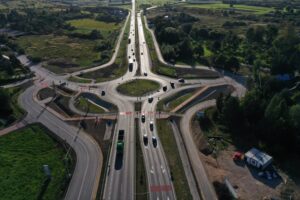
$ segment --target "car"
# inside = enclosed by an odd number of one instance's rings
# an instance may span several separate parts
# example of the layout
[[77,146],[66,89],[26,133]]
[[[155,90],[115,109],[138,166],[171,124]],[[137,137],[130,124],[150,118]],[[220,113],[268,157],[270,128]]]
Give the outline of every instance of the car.
[[183,83],[186,81],[182,78],[181,78],[177,80],[179,81],[177,82]]
[[141,52],[141,55],[143,55],[143,52]]
[[147,72],[144,72],[144,76],[147,76],[148,75]]
[[148,138],[146,134],[144,134],[143,137],[143,141],[146,146],[148,145]]
[[152,138],[152,140],[153,146],[156,147],[157,145],[157,139],[154,135]]
[[171,86],[174,90],[175,86],[175,83],[171,82],[170,83]]
[[153,97],[149,97],[148,100],[149,103],[152,103],[153,101]]
[[167,86],[164,86],[163,89],[164,92],[167,91]]
[[154,127],[154,125],[153,121],[150,121],[150,131],[153,131]]
[[101,96],[105,96],[105,91],[102,91],[101,94]]
[[141,119],[142,123],[146,122],[145,121],[145,116],[146,115],[142,114]]

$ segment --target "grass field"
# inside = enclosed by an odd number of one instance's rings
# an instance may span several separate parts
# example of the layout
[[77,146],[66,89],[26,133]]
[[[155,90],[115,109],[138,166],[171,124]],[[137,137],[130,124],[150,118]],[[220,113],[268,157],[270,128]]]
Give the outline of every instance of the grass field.
[[77,29],[76,31],[83,33],[89,33],[93,30],[95,29],[101,31],[102,34],[103,30],[105,32],[110,32],[115,30],[119,30],[122,24],[110,23],[99,21],[92,19],[85,18],[83,19],[79,19],[66,21],[69,23]]
[[[238,10],[246,12],[252,12],[256,14],[264,14],[268,13],[275,10],[273,9],[275,8],[265,7],[256,6],[240,5],[235,5],[232,7]],[[183,6],[188,7],[199,8],[212,9],[229,9],[230,7],[230,5],[229,4],[217,3],[212,3],[210,4],[187,4]]]
[[43,165],[47,164],[51,170],[52,178],[43,199],[61,199],[66,186],[66,178],[67,172],[63,160],[66,152],[58,145],[56,141],[46,134],[48,130],[42,126],[38,125],[32,125],[23,129],[16,131],[4,136],[0,137],[0,156],[1,160],[0,169],[0,195],[2,200],[21,199],[37,199],[41,186],[45,178],[44,173],[42,169]]
[[162,5],[167,4],[179,2],[180,1],[174,0],[150,0],[152,1],[144,0],[138,0],[137,3],[137,5],[138,7],[143,4],[149,4],[153,6],[164,6]]
[[139,138],[139,119],[135,119],[135,123],[136,141],[136,191],[137,195],[136,196],[136,200],[143,200],[148,198],[148,194],[147,179],[146,172],[143,155],[142,151],[141,146],[142,145]]
[[137,80],[130,81],[121,85],[117,87],[117,91],[125,95],[132,96],[142,96],[157,90],[160,88],[160,84],[157,82],[149,80],[143,79],[135,79]]
[[123,37],[120,46],[115,62],[115,63],[108,67],[103,68],[98,70],[81,75],[81,77],[91,79],[95,79],[97,83],[98,82],[102,82],[112,80],[122,76],[125,74],[128,68],[127,53],[127,49],[129,30],[129,24],[130,26],[129,20],[126,25]]
[[[162,100],[157,104],[157,108],[160,110],[166,111],[170,111],[176,107],[189,98],[195,93],[195,91],[191,91],[186,93],[185,93],[181,95],[178,95],[174,97],[172,97],[165,99]],[[163,106],[166,105],[166,107]]]
[[184,171],[179,153],[177,147],[176,141],[173,134],[172,129],[170,125],[167,120],[157,120],[157,127],[159,138],[165,153],[171,172],[173,175],[173,182],[175,189],[177,199],[182,199],[187,200],[192,199],[192,198],[187,181]]
[[24,91],[26,87],[15,87],[11,88],[5,89],[8,93],[11,99],[11,103],[12,113],[8,116],[3,117],[5,118],[0,118],[0,128],[3,128],[10,125],[12,123],[18,119],[20,119],[25,113],[25,112],[20,106],[18,103],[18,98],[20,94]]
[[86,112],[87,108],[89,108],[89,112],[92,113],[103,113],[106,111],[104,110],[100,107],[90,102],[85,98],[83,97],[79,97],[78,99],[78,103],[75,104],[76,107],[80,110],[84,112]]
[[80,39],[70,38],[66,36],[42,35],[31,35],[27,36],[18,37],[17,42],[25,51],[28,56],[35,58],[39,58],[45,61],[54,60],[58,61],[54,64],[48,64],[46,67],[52,71],[57,72],[55,73],[69,72],[73,71],[79,68],[89,67],[94,63],[99,62],[100,54],[94,50],[95,45],[95,41],[85,40]]

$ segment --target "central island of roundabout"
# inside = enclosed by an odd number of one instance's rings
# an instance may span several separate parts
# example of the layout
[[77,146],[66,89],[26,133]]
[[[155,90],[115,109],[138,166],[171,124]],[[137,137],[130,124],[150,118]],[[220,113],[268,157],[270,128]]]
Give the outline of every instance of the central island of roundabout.
[[119,85],[116,89],[117,91],[123,95],[135,97],[142,96],[152,93],[160,89],[161,85],[157,82],[152,80],[144,79],[134,79]]

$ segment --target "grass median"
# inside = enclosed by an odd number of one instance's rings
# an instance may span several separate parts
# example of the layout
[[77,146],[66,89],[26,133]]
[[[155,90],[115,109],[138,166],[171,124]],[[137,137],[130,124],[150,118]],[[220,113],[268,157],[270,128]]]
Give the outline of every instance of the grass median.
[[160,88],[160,84],[158,82],[144,79],[136,79],[123,84],[122,84],[117,87],[117,91],[121,93],[122,94],[129,96],[143,96],[147,94],[155,91],[159,89]]
[[2,200],[19,199],[36,199],[39,193],[44,180],[45,180],[45,175],[43,171],[43,165],[48,165],[51,171],[52,178],[46,191],[43,199],[62,199],[65,191],[68,185],[68,180],[67,175],[72,167],[73,161],[70,157],[67,163],[71,164],[67,168],[64,163],[65,151],[60,144],[57,143],[53,138],[49,136],[50,131],[43,126],[36,124],[0,137],[0,156],[1,160],[0,169],[0,174],[1,178],[0,183],[0,192]]
[[187,200],[192,198],[188,184],[183,167],[182,163],[177,146],[175,138],[173,134],[172,129],[168,121],[169,120],[157,120],[157,127],[159,138],[163,148],[170,168],[170,172],[173,177],[173,182],[175,189],[177,199],[183,199]]

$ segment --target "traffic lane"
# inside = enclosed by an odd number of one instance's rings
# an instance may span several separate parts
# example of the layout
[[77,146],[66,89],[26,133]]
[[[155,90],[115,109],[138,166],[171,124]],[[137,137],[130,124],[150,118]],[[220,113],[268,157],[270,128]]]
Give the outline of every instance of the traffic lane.
[[188,155],[190,159],[194,174],[195,174],[195,178],[198,184],[199,189],[201,194],[201,197],[205,199],[213,199],[211,200],[217,199],[217,196],[213,187],[208,178],[205,170],[201,160],[198,154],[199,153],[197,148],[192,138],[191,130],[190,127],[190,123],[195,113],[199,110],[207,108],[215,105],[215,100],[210,100],[197,104],[186,111],[180,122],[180,126],[185,144],[186,148],[187,146]]
[[[29,112],[25,119],[30,123],[35,122],[40,122],[61,138],[69,143],[72,147],[76,153],[77,157],[77,161],[73,175],[66,195],[66,199],[90,199],[96,192],[95,188],[97,189],[99,178],[101,172],[99,168],[102,161],[102,154],[100,149],[97,143],[93,139],[89,137],[84,133],[78,134],[78,129],[71,127],[35,102],[32,95],[37,87],[33,86],[28,89],[21,95],[19,100],[21,105]],[[75,137],[77,139],[74,141]]]

